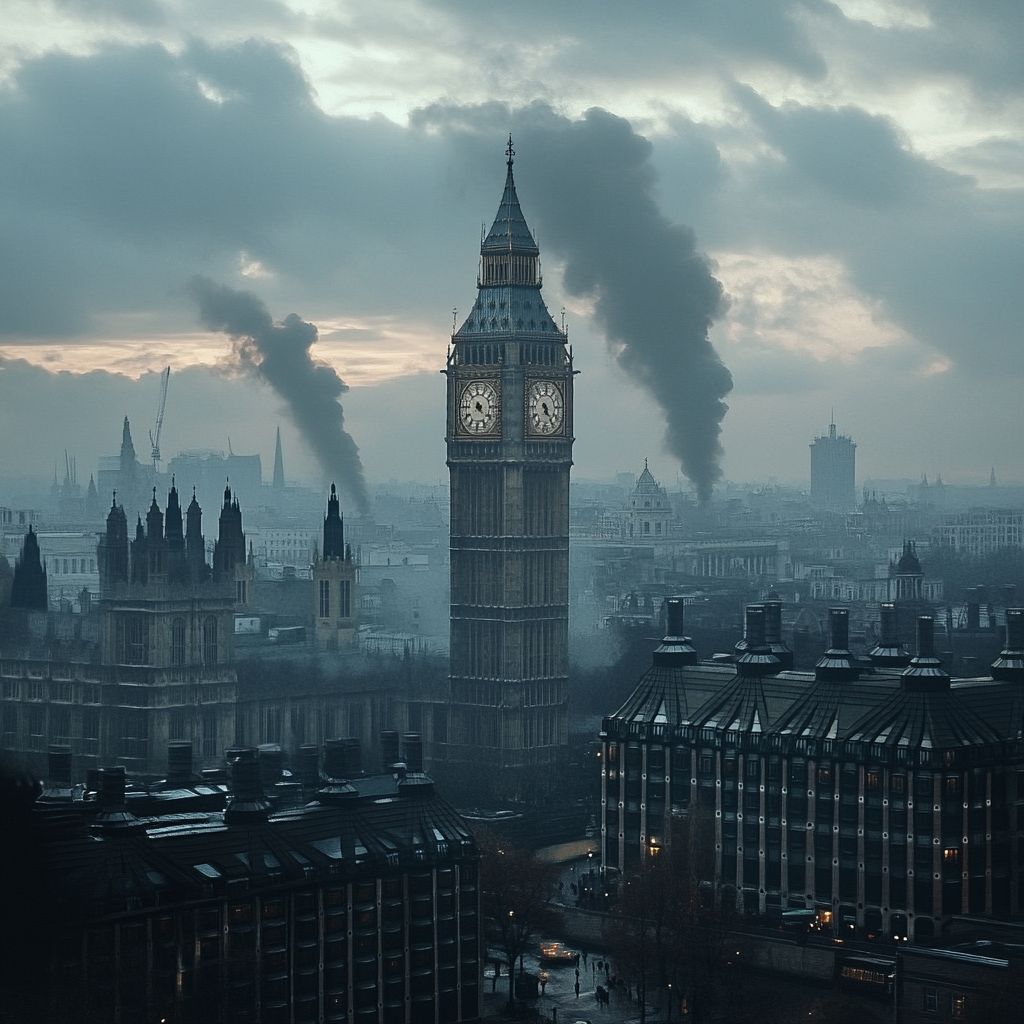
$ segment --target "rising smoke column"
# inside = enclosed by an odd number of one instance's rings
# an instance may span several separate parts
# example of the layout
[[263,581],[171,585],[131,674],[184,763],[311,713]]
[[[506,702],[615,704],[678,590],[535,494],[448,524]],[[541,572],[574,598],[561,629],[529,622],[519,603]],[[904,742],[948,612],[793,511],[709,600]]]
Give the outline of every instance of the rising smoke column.
[[229,334],[235,342],[235,354],[241,368],[265,380],[288,405],[292,418],[326,473],[337,478],[339,484],[354,500],[360,512],[366,513],[369,503],[363,469],[356,444],[344,428],[343,410],[338,398],[349,389],[332,367],[311,358],[310,350],[318,335],[317,327],[292,312],[280,323],[275,323],[264,305],[254,293],[234,290],[201,277],[194,277],[189,284],[189,291],[199,305],[201,320],[207,328]]
[[537,205],[545,231],[543,246],[565,261],[564,286],[571,295],[595,297],[595,313],[623,369],[649,391],[665,412],[667,445],[696,489],[700,501],[707,501],[721,473],[721,422],[728,408],[723,399],[732,390],[732,378],[708,339],[709,326],[725,309],[722,286],[712,275],[708,259],[697,251],[691,228],[671,223],[660,211],[655,196],[656,172],[650,159],[652,146],[623,119],[595,107],[577,121],[546,117],[540,126],[522,131],[521,155],[529,152],[528,164],[542,173],[536,192],[530,187],[527,203]]

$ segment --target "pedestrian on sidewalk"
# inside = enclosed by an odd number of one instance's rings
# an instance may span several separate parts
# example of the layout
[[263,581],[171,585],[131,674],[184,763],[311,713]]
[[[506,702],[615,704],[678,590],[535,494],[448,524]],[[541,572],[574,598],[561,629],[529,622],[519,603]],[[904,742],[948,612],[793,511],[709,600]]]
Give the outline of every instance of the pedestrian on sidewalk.
[[580,985],[578,979],[575,984],[575,992],[576,998],[578,1001],[580,994]]

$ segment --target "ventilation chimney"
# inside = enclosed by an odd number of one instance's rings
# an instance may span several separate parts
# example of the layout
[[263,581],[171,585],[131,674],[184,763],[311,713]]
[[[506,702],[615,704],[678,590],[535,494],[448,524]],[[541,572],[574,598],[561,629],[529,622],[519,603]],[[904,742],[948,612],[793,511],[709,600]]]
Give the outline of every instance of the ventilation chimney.
[[194,781],[193,770],[193,746],[191,741],[183,740],[175,740],[168,743],[168,764],[166,784],[173,786],[185,786],[190,784]]
[[353,736],[341,740],[343,772],[343,778],[352,779],[362,776],[361,741]]
[[227,751],[228,796],[224,817],[226,823],[232,825],[248,825],[257,824],[267,819],[271,806],[264,793],[261,777],[259,756],[257,748],[232,748]]
[[1005,646],[991,668],[992,678],[1001,681],[1024,682],[1024,608],[1006,608]]
[[399,794],[404,797],[426,798],[434,793],[434,783],[423,772],[422,742],[421,733],[408,732],[403,735],[403,755],[407,768],[407,773],[399,782]]
[[765,608],[763,604],[747,605],[745,612],[745,628],[744,649],[737,659],[737,673],[742,676],[758,677],[777,673],[781,668],[779,660],[772,652],[767,643],[766,636]]
[[772,597],[764,602],[765,620],[765,636],[766,642],[773,655],[778,659],[781,670],[792,670],[794,663],[793,651],[782,641],[782,601],[776,597]]
[[98,784],[96,800],[99,806],[99,812],[94,821],[93,828],[102,831],[124,831],[139,827],[140,823],[136,817],[127,810],[125,797],[126,789],[125,766],[102,767],[98,771]]
[[930,616],[918,616],[917,621],[917,653],[901,676],[901,685],[905,690],[915,692],[937,692],[949,689],[950,678],[943,668],[940,660],[935,656],[934,637],[934,619]]
[[261,782],[265,790],[277,784],[283,777],[283,753],[279,744],[261,744],[258,749]]
[[671,667],[696,664],[698,660],[697,653],[691,644],[690,638],[684,635],[684,599],[680,597],[668,597],[666,601],[666,624],[667,632],[662,642],[653,654],[653,665]]
[[47,764],[47,776],[46,785],[38,800],[42,803],[69,803],[72,799],[71,785],[72,767],[72,749],[70,745],[58,744],[51,744],[48,749]]
[[396,764],[400,763],[400,747],[399,732],[392,730],[385,730],[380,732],[380,745],[383,771],[391,772]]
[[330,739],[325,742],[321,775],[321,783],[317,796],[319,803],[337,803],[356,798],[358,794],[355,788],[348,782],[347,768],[346,739]]
[[749,618],[752,610],[759,609],[763,609],[763,604],[752,604],[746,606],[745,612],[744,629],[744,636],[734,646],[735,655],[737,659],[749,649],[751,645],[751,638],[749,632]]
[[319,781],[319,747],[314,744],[304,744],[299,747],[297,754],[296,762],[299,778],[303,787],[310,791],[315,790]]
[[849,649],[849,611],[845,608],[830,608],[829,613],[830,648],[815,666],[815,677],[817,681],[828,682],[843,682],[857,679],[860,671]]
[[880,637],[878,645],[870,651],[869,657],[874,665],[880,667],[905,667],[911,659],[899,639],[898,618],[898,611],[895,603],[881,603],[880,608]]

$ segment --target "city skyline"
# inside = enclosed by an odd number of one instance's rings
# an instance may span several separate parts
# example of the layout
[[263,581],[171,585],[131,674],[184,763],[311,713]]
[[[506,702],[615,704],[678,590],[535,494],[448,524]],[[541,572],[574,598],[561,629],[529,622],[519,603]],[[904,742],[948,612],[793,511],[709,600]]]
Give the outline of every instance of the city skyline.
[[[11,155],[0,177],[11,259],[0,338],[0,427],[8,441],[0,449],[0,477],[29,473],[70,449],[84,468],[111,451],[97,413],[129,416],[140,442],[156,417],[159,371],[172,365],[163,449],[234,448],[271,460],[277,419],[295,479],[320,480],[320,472],[275,392],[240,363],[229,337],[204,330],[188,282],[200,274],[231,290],[253,292],[277,322],[293,311],[320,331],[311,353],[350,386],[341,401],[369,481],[443,478],[443,366],[453,306],[464,314],[473,298],[458,270],[474,258],[472,239],[495,203],[493,173],[509,130],[517,136],[519,184],[548,256],[546,290],[553,311],[564,305],[578,369],[576,479],[604,479],[649,457],[654,474],[671,486],[680,465],[664,448],[665,410],[618,356],[622,343],[580,258],[587,242],[560,220],[559,189],[590,184],[628,203],[639,197],[669,236],[690,228],[727,300],[713,317],[710,340],[734,381],[722,427],[722,471],[728,480],[807,480],[805,445],[827,425],[829,408],[858,443],[858,479],[941,477],[947,482],[1020,481],[1021,367],[1019,126],[1019,6],[816,4],[808,0],[755,7],[661,10],[632,25],[614,8],[526,7],[513,25],[507,12],[423,3],[403,4],[401,17],[358,4],[272,5],[240,15],[186,3],[152,4],[125,14],[103,5],[51,5],[45,24],[35,4],[10,5],[0,117]],[[593,224],[605,245],[615,245],[614,205],[603,204]]]

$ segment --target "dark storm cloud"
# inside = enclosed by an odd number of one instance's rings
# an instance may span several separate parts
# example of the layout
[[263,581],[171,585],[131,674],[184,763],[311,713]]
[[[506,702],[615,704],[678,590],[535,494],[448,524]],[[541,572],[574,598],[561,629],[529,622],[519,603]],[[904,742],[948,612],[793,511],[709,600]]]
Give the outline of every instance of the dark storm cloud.
[[360,512],[365,513],[370,507],[358,447],[345,429],[343,410],[338,398],[349,389],[332,368],[311,358],[310,350],[317,338],[317,328],[292,312],[280,323],[274,322],[265,306],[256,295],[220,286],[207,279],[196,277],[189,283],[189,291],[198,303],[202,322],[209,329],[226,333],[236,341],[235,351],[240,367],[264,379],[287,403],[293,420],[314,453],[325,473],[335,477],[341,489],[354,500]]
[[[450,265],[451,234],[441,228],[452,216],[451,201],[438,201],[432,152],[439,148],[382,119],[330,118],[318,110],[298,63],[287,49],[260,41],[215,48],[195,39],[178,55],[158,45],[108,48],[84,58],[56,52],[24,63],[0,94],[0,309],[0,335],[45,336],[96,332],[95,317],[128,310],[162,314],[165,329],[182,314],[175,295],[182,281],[198,271],[223,279],[238,272],[241,252],[278,275],[267,284],[300,301],[330,299],[367,312],[401,313],[422,305],[438,292],[438,268]],[[410,232],[431,239],[433,261],[410,243]],[[469,238],[473,235],[474,214],[464,221]],[[390,288],[391,279],[404,281],[402,289]]]
[[811,108],[794,103],[774,108],[746,87],[736,92],[761,137],[782,159],[762,162],[731,178],[714,196],[714,208],[704,215],[716,225],[708,245],[811,254],[830,253],[841,259],[853,281],[865,294],[883,303],[886,314],[910,333],[952,359],[964,371],[986,375],[1024,372],[1024,350],[1020,344],[1024,309],[1024,210],[1019,189],[979,189],[971,178],[949,172],[913,152],[890,121],[855,108]]

